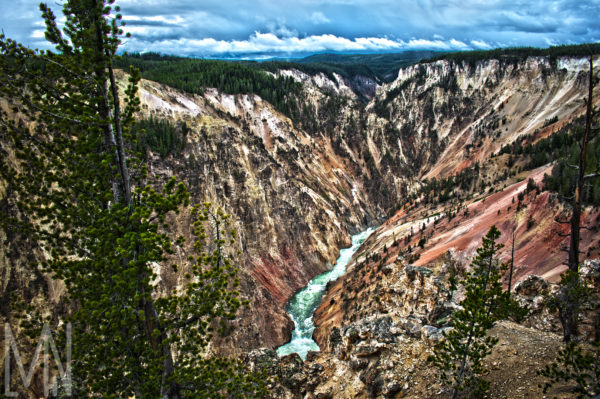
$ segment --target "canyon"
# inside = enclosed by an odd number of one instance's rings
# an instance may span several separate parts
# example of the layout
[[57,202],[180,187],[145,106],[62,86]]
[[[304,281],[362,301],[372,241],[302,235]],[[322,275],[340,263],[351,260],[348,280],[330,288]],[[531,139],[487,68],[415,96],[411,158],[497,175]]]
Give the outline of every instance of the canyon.
[[[380,254],[381,263],[391,262],[410,246],[413,266],[424,266],[442,258],[449,252],[463,263],[468,263],[489,227],[494,223],[502,232],[499,242],[506,246],[500,258],[508,260],[514,231],[515,238],[515,283],[533,273],[556,282],[565,268],[566,253],[561,250],[568,242],[563,235],[568,231],[568,226],[556,222],[555,217],[565,212],[564,204],[548,191],[539,195],[525,191],[529,178],[537,186],[543,186],[543,176],[551,173],[552,165],[524,171],[505,179],[497,179],[508,168],[509,154],[498,155],[502,146],[524,137],[532,144],[551,135],[585,112],[583,98],[585,89],[584,60],[570,59],[558,60],[554,75],[548,60],[528,58],[525,63],[504,65],[498,60],[490,60],[471,67],[459,66],[444,62],[415,66],[400,71],[398,80],[379,96],[384,99],[391,118],[401,124],[416,125],[414,140],[420,148],[433,145],[427,138],[432,129],[443,145],[435,152],[422,151],[417,174],[421,179],[447,177],[458,173],[475,164],[479,167],[479,181],[490,183],[490,187],[475,190],[457,204],[427,204],[425,200],[400,209],[381,226],[358,252],[345,279],[340,279],[325,297],[315,317],[317,326],[315,333],[318,342],[323,342],[333,325],[338,325],[340,314],[333,309],[342,305],[339,301],[333,306],[326,305],[339,298],[340,292],[347,289],[347,281],[356,278],[368,255]],[[598,210],[595,206],[586,214],[584,224],[594,227],[582,235],[582,252],[591,259],[599,257]],[[456,92],[455,96],[447,96],[435,85],[455,79],[451,85]],[[389,101],[387,96],[399,86],[404,87],[399,96]],[[441,109],[451,104],[454,110],[450,113],[436,112],[436,106]],[[422,114],[429,106],[432,113],[428,116]],[[515,170],[526,169],[521,165],[513,165]],[[417,85],[414,79],[419,79],[423,84]],[[412,89],[412,96],[406,95]]]
[[[523,136],[535,143],[583,114],[587,67],[585,59],[560,58],[553,64],[546,57],[531,57],[519,63],[490,59],[471,65],[442,60],[401,69],[396,80],[379,88],[376,96],[363,108],[349,82],[334,74],[335,81],[323,74],[312,76],[293,69],[277,72],[301,82],[306,99],[319,121],[331,122],[335,129],[323,123],[315,129],[294,122],[254,95],[226,95],[209,89],[201,96],[192,96],[146,80],[140,86],[143,113],[176,122],[185,121],[191,130],[183,154],[152,161],[152,174],[181,177],[190,187],[194,202],[209,201],[231,213],[239,233],[238,248],[241,252],[241,291],[251,303],[239,316],[233,335],[216,346],[228,352],[245,351],[262,346],[276,347],[288,341],[293,325],[284,310],[288,299],[314,276],[329,269],[334,262],[339,248],[349,246],[349,236],[370,226],[382,224],[355,258],[355,265],[368,254],[378,254],[393,260],[401,246],[392,247],[399,241],[417,248],[417,238],[405,242],[410,230],[419,230],[424,222],[429,225],[421,234],[430,237],[414,265],[426,265],[451,250],[467,261],[490,224],[495,223],[503,230],[502,243],[509,243],[509,230],[514,227],[520,243],[515,251],[518,265],[515,282],[533,273],[556,279],[565,256],[557,249],[564,240],[556,237],[565,227],[552,222],[562,205],[548,193],[528,199],[518,211],[512,201],[525,187],[525,181],[531,176],[538,185],[551,167],[524,172],[462,202],[463,210],[452,222],[444,220],[445,207],[422,207],[394,212],[402,197],[426,178],[447,178],[478,162],[486,179],[495,180],[507,167],[508,154],[492,158],[504,146]],[[590,256],[598,256],[598,233],[586,232],[583,239]],[[335,314],[327,304],[337,297],[337,288],[346,284],[343,277],[329,290],[322,307]],[[318,310],[316,338],[330,331]],[[181,277],[164,274],[165,290],[174,288]],[[591,211],[587,220],[597,224],[598,211]],[[531,217],[537,222],[534,229],[525,226]]]
[[[338,75],[308,74],[295,69],[280,70],[273,75],[290,77],[302,84],[304,118],[292,119],[255,94],[226,94],[211,88],[195,95],[149,80],[139,82],[140,119],[151,117],[189,127],[182,152],[163,157],[151,151],[148,162],[150,175],[163,182],[174,175],[189,187],[192,203],[209,202],[229,213],[238,236],[231,250],[238,258],[241,297],[249,302],[230,323],[227,335],[215,338],[209,350],[217,354],[253,356],[252,362],[279,362],[272,350],[289,341],[294,325],[285,309],[291,297],[314,277],[331,269],[341,249],[351,246],[351,236],[372,227],[377,228],[348,263],[347,273],[329,285],[314,318],[316,329],[313,336],[324,354],[308,354],[307,365],[297,366],[293,354],[282,360],[290,367],[323,369],[338,379],[315,381],[310,391],[316,397],[335,397],[346,388],[348,397],[391,396],[406,389],[404,380],[386,376],[379,386],[372,381],[380,376],[367,373],[376,354],[378,363],[403,364],[403,376],[411,375],[410,364],[421,368],[428,334],[421,340],[423,327],[448,314],[444,277],[449,263],[468,264],[482,237],[493,223],[501,230],[502,260],[507,260],[515,236],[515,283],[522,284],[533,274],[556,283],[567,255],[559,249],[568,242],[558,234],[569,230],[554,220],[567,209],[556,195],[543,189],[544,174],[552,174],[552,163],[528,170],[524,160],[510,166],[510,154],[500,154],[502,148],[521,139],[533,144],[558,132],[585,114],[588,65],[584,57],[528,57],[518,61],[491,58],[473,62],[446,60],[419,63],[399,70],[396,80],[382,85],[361,76],[352,81]],[[3,229],[0,250],[1,297],[8,298],[12,290],[22,290],[31,301],[50,302],[49,309],[64,309],[60,283],[37,271],[32,275],[24,264],[44,256],[30,243],[22,243]],[[458,199],[445,203],[428,203],[420,198],[406,201],[426,180],[448,178],[478,165],[476,183]],[[158,294],[180,289],[189,268],[186,260],[193,248],[189,245],[176,249],[171,259],[183,265],[176,271],[159,265]],[[582,252],[587,260],[600,257],[599,208],[587,207],[583,221],[592,228],[582,234]],[[191,217],[184,212],[169,219],[173,235],[192,236]],[[304,397],[280,384],[281,397]],[[126,89],[127,75],[117,71],[121,91]],[[497,327],[513,332],[522,327],[508,324]],[[296,370],[291,374],[305,376],[296,385],[306,385],[308,377]],[[403,353],[390,347],[400,339]],[[353,369],[345,385],[340,376]],[[528,180],[532,179],[537,189],[528,189]],[[374,337],[380,346],[367,343]]]

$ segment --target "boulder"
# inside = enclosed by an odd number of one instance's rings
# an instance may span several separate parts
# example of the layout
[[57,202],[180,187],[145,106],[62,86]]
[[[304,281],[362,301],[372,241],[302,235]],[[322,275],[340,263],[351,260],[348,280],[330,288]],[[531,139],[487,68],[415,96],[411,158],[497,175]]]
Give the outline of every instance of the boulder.
[[358,357],[355,355],[351,355],[349,361],[350,368],[355,371],[364,369],[368,366],[369,362],[367,359]]
[[514,292],[518,295],[528,300],[533,300],[534,297],[540,296],[547,292],[549,285],[547,281],[540,277],[535,275],[530,275],[524,280],[517,283],[514,288]]
[[370,357],[376,355],[382,350],[383,346],[382,344],[361,344],[356,347],[354,352],[355,356],[360,357]]
[[431,337],[436,334],[437,334],[439,330],[435,327],[430,325],[426,325],[421,328],[421,339],[425,341],[432,341]]

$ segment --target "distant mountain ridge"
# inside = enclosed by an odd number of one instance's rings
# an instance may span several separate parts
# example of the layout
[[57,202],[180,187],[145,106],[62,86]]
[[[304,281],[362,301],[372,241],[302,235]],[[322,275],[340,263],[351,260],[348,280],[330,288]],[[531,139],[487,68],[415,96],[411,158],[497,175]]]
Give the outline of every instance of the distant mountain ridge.
[[365,54],[344,54],[326,53],[313,55],[294,61],[298,63],[318,65],[322,64],[329,65],[336,65],[342,68],[347,68],[352,66],[361,65],[365,66],[372,70],[378,79],[384,82],[390,82],[396,79],[399,69],[412,65],[424,59],[440,56],[447,53],[445,52],[430,50],[414,51],[410,50],[397,53]]
[[[234,75],[246,74],[256,81],[256,71],[265,71],[275,73],[280,70],[295,69],[312,76],[322,73],[335,81],[334,73],[351,82],[357,79],[370,79],[378,85],[391,82],[396,79],[400,69],[407,67],[427,58],[443,56],[444,52],[429,50],[421,51],[406,51],[398,53],[364,54],[342,54],[330,53],[316,54],[300,59],[273,59],[261,61],[210,59],[198,59],[152,53],[124,53],[116,63],[117,66],[124,68],[134,65],[148,78],[196,94],[201,87],[215,87],[223,90],[220,86],[211,79],[204,81],[200,79],[195,82],[198,87],[189,86],[193,79],[188,75],[199,73],[199,68],[206,69],[220,69],[228,79],[234,78],[229,71],[234,70]],[[237,85],[238,89],[225,90],[231,94],[241,94],[254,91],[243,85]],[[360,98],[364,93],[354,87],[356,93]],[[177,70],[187,75],[177,77]],[[273,103],[272,98],[265,98]]]

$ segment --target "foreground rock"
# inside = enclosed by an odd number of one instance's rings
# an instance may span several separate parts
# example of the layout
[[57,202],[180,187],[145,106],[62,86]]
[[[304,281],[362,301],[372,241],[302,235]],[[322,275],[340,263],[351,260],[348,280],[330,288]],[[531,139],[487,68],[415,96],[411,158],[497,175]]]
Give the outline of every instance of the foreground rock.
[[[340,326],[331,328],[328,336],[320,335],[319,343],[325,351],[310,353],[304,363],[295,353],[280,359],[270,350],[255,351],[248,356],[248,362],[256,368],[266,367],[270,374],[278,378],[272,385],[271,398],[448,398],[451,392],[438,381],[438,371],[426,361],[435,344],[451,329],[450,316],[458,307],[463,294],[461,288],[452,291],[448,279],[452,264],[451,260],[429,267],[416,267],[405,264],[401,259],[378,269],[372,269],[364,274],[363,279],[375,278],[377,283],[357,285],[351,280],[340,295],[342,306],[346,308]],[[488,398],[541,398],[545,396],[538,386],[546,381],[536,373],[553,361],[562,345],[562,337],[557,318],[542,305],[544,295],[555,289],[555,285],[534,276],[515,286],[515,298],[530,309],[530,315],[519,324],[512,321],[500,321],[488,333],[499,340],[493,351],[483,362],[489,372],[484,378],[491,383]],[[586,261],[581,274],[598,289],[600,261]],[[584,312],[581,318],[583,337],[589,337],[598,310]],[[571,386],[559,384],[548,393],[546,397],[571,398]],[[361,298],[374,298],[370,302]]]
[[[279,359],[272,350],[257,350],[247,356],[248,363],[258,368],[266,367],[269,374],[278,379],[270,385],[270,398],[411,398],[420,399],[449,398],[450,392],[438,382],[438,372],[425,361],[432,349],[431,341],[406,335],[398,327],[391,343],[373,340],[374,330],[355,341],[354,329],[366,328],[369,322],[359,322],[346,329],[343,335],[342,343],[331,352],[316,353],[303,362],[296,354]],[[491,384],[488,398],[540,398],[544,396],[538,385],[546,381],[536,373],[552,361],[561,347],[561,337],[557,334],[543,332],[504,320],[491,329],[489,334],[500,339],[494,351],[485,361],[485,367],[490,370],[486,378]],[[548,393],[548,397],[571,398],[568,386],[559,386]]]

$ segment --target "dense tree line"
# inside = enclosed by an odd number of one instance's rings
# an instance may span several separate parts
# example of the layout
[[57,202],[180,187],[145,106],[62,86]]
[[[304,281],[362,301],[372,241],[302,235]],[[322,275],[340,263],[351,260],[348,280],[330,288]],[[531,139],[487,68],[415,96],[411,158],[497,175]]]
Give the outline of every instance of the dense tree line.
[[154,53],[144,54],[125,54],[115,61],[115,66],[125,68],[132,66],[138,68],[144,78],[162,83],[189,93],[200,94],[207,88],[217,88],[221,93],[234,94],[256,94],[273,105],[282,113],[291,116],[296,107],[296,98],[301,91],[302,86],[289,77],[275,77],[256,66],[259,64],[185,58],[170,56],[165,56]]
[[[301,84],[288,77],[277,77],[272,75],[283,69],[296,69],[311,76],[323,73],[333,81],[337,81],[336,74],[350,81],[360,76],[380,82],[395,74],[400,67],[408,66],[426,55],[434,54],[432,52],[411,52],[407,54],[371,55],[359,56],[360,60],[374,60],[367,64],[348,61],[355,59],[355,55],[348,59],[339,55],[321,55],[317,58],[310,57],[297,62],[275,61],[260,62],[248,61],[228,61],[186,58],[155,53],[133,54],[125,53],[115,61],[115,66],[126,69],[133,65],[139,69],[144,78],[162,83],[190,93],[201,93],[207,88],[215,88],[227,94],[256,94],[273,104],[279,111],[294,119],[302,117],[303,111],[300,98]],[[395,72],[391,76],[390,68]]]
[[132,130],[137,138],[137,145],[136,149],[144,154],[147,148],[157,153],[163,158],[175,153],[180,152],[184,149],[186,139],[189,129],[185,121],[176,125],[165,119],[157,118],[151,115],[149,118],[138,120]]
[[420,63],[427,63],[442,60],[449,60],[458,63],[467,63],[473,66],[476,62],[492,59],[500,59],[509,62],[520,62],[531,56],[542,56],[549,57],[553,65],[555,65],[555,60],[559,57],[572,56],[577,57],[586,57],[592,54],[600,54],[600,43],[590,43],[586,44],[553,46],[546,48],[524,47],[505,48],[477,51],[465,51],[452,53],[448,53],[432,58],[421,60]]
[[351,77],[357,74],[369,77],[370,76],[363,73],[353,73],[353,68],[366,66],[375,76],[378,79],[385,82],[390,82],[397,78],[398,70],[411,65],[424,58],[428,58],[441,53],[436,51],[425,50],[423,51],[405,51],[400,53],[380,54],[319,54],[310,56],[296,61],[304,65],[305,63],[332,66],[336,66],[350,73]]
[[[528,137],[520,138],[513,143],[502,147],[499,154],[510,154],[509,167],[516,157],[528,157],[526,169],[533,169],[551,162],[556,162],[551,174],[544,177],[544,189],[559,193],[563,199],[572,196],[577,178],[577,171],[568,165],[576,165],[580,150],[579,145],[584,133],[583,123],[582,119],[578,119],[547,138],[542,139],[535,143],[527,143]],[[590,141],[586,159],[586,173],[590,173],[597,169],[600,162],[600,139],[598,137]],[[585,204],[592,205],[600,204],[600,179],[591,179],[586,185],[582,194],[582,199]]]

